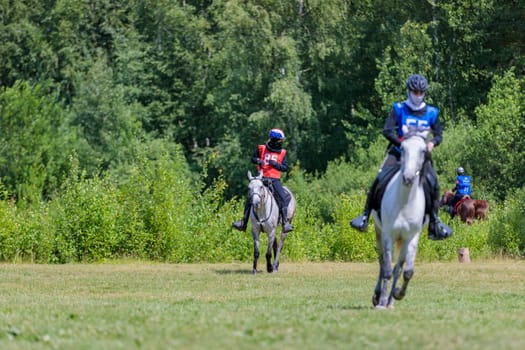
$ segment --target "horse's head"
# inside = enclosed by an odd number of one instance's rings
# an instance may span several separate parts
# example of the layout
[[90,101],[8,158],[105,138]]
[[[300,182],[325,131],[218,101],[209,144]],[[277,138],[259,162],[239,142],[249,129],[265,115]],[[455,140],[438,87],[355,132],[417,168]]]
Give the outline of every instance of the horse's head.
[[262,179],[262,173],[255,177],[254,178],[249,170],[248,173],[248,179],[250,180],[249,187],[249,197],[254,208],[259,208],[265,200],[266,195],[266,191]]
[[427,151],[427,145],[426,141],[428,134],[428,129],[423,130],[419,129],[403,129],[406,130],[404,139],[401,145],[401,172],[402,170],[403,183],[408,186],[412,185],[415,180],[419,176],[425,162]]
[[452,191],[448,190],[446,190],[443,195],[440,201],[440,207],[446,205],[448,205],[449,201],[454,197],[454,193]]

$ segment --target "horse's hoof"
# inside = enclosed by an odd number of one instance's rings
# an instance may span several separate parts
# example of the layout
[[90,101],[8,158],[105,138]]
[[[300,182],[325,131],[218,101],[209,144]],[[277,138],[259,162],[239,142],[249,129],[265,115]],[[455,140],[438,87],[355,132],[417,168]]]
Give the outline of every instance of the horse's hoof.
[[406,293],[402,292],[401,288],[396,288],[393,294],[394,299],[398,300],[402,300],[404,298],[405,294]]
[[257,270],[255,269],[252,271],[253,275],[256,275],[257,274]]
[[386,306],[382,305],[377,305],[375,306],[376,310],[386,310]]
[[372,300],[373,306],[377,306],[379,303],[379,295],[373,295]]

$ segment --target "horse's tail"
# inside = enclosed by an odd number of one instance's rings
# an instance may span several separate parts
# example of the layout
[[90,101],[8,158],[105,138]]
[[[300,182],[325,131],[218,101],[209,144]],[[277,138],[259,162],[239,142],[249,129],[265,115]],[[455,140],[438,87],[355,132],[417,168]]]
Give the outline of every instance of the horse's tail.
[[296,202],[295,197],[291,191],[288,187],[284,186],[285,192],[287,196],[287,197],[286,203],[288,203],[288,213],[287,211],[289,221],[291,222],[295,214],[296,208]]

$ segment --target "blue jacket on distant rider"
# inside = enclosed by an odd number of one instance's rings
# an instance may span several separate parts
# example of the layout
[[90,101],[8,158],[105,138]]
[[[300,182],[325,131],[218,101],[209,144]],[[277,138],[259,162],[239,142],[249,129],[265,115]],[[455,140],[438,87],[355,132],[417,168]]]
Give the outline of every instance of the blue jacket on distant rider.
[[455,206],[460,200],[466,196],[471,196],[471,176],[465,175],[464,168],[460,166],[456,169],[457,175],[455,182],[455,188],[451,191],[455,192],[455,195],[449,204],[450,208],[450,213],[452,213]]

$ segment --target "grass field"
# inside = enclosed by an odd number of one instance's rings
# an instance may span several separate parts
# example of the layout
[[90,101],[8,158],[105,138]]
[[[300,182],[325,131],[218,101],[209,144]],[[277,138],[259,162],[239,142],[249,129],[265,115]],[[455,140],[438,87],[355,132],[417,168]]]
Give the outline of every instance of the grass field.
[[345,263],[282,263],[279,273],[252,275],[250,263],[177,265],[140,263],[77,265],[0,265],[0,296],[1,318],[0,349],[322,349],[525,349],[525,261],[474,261],[470,264],[450,263],[418,263],[405,300],[397,301],[394,310],[376,310],[372,307],[371,298],[377,272],[377,264]]

